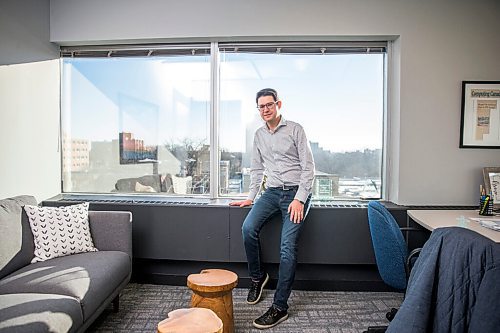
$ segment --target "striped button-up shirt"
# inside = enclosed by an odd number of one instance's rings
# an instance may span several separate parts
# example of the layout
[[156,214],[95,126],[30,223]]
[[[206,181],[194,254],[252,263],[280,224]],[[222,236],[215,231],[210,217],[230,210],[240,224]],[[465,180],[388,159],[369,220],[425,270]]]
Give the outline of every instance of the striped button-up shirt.
[[304,203],[311,192],[314,176],[314,171],[315,167],[311,149],[304,130],[300,124],[286,120],[281,116],[280,122],[273,132],[265,124],[256,131],[254,138],[251,167],[251,177],[250,188],[248,199],[254,200],[260,188],[265,173],[267,177],[266,182],[266,187],[299,186],[295,198]]

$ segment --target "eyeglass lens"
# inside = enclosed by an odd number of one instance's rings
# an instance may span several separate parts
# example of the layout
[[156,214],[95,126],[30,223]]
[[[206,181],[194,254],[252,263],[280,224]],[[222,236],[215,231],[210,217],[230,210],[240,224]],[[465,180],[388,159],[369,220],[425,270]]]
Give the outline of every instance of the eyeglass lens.
[[264,110],[267,106],[268,109],[272,109],[275,106],[276,102],[271,102],[263,105],[259,105],[256,107],[260,110]]

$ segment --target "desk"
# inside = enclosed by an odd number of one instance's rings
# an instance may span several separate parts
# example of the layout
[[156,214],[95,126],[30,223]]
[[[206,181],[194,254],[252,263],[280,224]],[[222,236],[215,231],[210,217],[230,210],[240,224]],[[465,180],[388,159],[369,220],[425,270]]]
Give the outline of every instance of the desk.
[[[463,227],[474,231],[492,240],[497,243],[500,243],[500,232],[489,229],[480,225],[477,221],[469,220],[469,218],[489,218],[484,216],[480,216],[476,210],[408,210],[407,213],[410,218],[425,228],[431,231],[437,228],[448,227]],[[461,221],[461,217],[466,217],[465,221]]]

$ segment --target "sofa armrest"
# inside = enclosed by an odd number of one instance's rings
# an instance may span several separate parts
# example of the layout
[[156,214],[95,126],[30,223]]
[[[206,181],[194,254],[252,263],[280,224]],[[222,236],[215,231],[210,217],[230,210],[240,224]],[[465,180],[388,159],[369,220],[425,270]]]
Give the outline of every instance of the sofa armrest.
[[132,259],[132,213],[125,211],[89,211],[89,222],[94,245],[99,250],[107,251],[105,250],[121,251],[127,253]]

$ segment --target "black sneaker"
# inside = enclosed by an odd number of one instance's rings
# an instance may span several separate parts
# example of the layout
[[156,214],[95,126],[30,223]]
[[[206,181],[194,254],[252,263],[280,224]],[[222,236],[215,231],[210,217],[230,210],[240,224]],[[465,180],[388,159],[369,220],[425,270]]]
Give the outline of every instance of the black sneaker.
[[269,275],[267,273],[258,281],[251,281],[251,284],[247,298],[247,303],[250,304],[255,304],[260,301],[260,300],[264,286],[266,285],[269,279]]
[[261,329],[265,329],[270,328],[288,319],[288,314],[286,310],[280,310],[272,305],[265,314],[258,318],[253,322],[254,327]]

